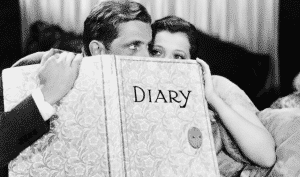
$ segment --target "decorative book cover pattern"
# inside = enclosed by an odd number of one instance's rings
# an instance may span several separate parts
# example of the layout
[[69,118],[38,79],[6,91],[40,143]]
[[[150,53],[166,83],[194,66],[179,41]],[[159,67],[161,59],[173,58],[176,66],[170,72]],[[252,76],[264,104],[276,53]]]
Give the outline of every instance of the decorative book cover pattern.
[[[204,98],[202,75],[201,67],[193,60],[178,60],[145,58],[118,56],[99,56],[83,58],[78,78],[75,83],[74,88],[61,100],[61,104],[57,108],[58,119],[52,120],[53,126],[50,132],[24,151],[10,163],[9,168],[10,176],[125,176],[131,177],[140,176],[192,176],[219,176],[216,155],[208,113],[207,104]],[[37,87],[38,80],[36,76],[38,65],[33,65],[3,70],[4,102],[6,112],[28,95],[32,89]]]

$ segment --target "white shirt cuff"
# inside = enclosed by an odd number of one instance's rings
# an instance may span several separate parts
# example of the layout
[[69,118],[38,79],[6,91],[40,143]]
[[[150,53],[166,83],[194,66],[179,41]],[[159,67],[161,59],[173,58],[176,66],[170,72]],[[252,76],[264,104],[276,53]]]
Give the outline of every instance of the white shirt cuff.
[[38,88],[34,90],[33,89],[32,96],[38,108],[40,113],[45,121],[47,121],[51,116],[55,114],[56,110],[56,109],[47,102],[44,99],[44,97],[40,89],[41,88]]

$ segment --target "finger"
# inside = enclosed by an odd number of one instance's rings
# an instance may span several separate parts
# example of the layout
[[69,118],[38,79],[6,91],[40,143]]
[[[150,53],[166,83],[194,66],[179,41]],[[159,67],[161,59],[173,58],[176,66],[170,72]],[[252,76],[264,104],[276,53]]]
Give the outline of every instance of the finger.
[[66,58],[68,54],[68,52],[64,52],[60,54],[58,59],[57,60],[58,64],[59,63],[66,59]]
[[208,67],[207,63],[202,60],[198,58],[196,58],[196,61],[201,65],[206,68]]
[[199,64],[201,60],[202,59],[196,58],[196,59],[196,60]]
[[45,59],[45,63],[42,65],[46,67],[48,66],[50,62],[55,61],[58,59],[54,56],[56,55],[53,55],[51,56],[46,60]]
[[66,66],[71,66],[72,60],[73,60],[75,56],[74,53],[70,52],[68,52],[66,58],[65,62]]
[[71,64],[71,67],[77,70],[79,68],[83,58],[83,54],[77,54]]
[[45,53],[42,57],[41,61],[41,65],[45,64],[46,60],[51,56],[53,56],[54,52],[54,51],[55,50],[51,49]]
[[68,51],[64,51],[59,49],[53,48],[54,52],[54,54],[56,57],[57,58],[61,57],[60,56],[63,52],[67,52]]
[[208,87],[206,88],[211,88],[213,87],[212,84],[213,86],[212,82],[212,78],[209,66],[206,62],[202,60],[197,58],[198,59],[196,59],[199,64],[200,62],[201,67],[202,65],[203,72],[203,76],[205,84]]
[[196,61],[200,64],[204,63],[204,61],[202,59],[198,58],[196,58]]
[[198,58],[195,60],[201,65],[203,70],[203,74],[209,74],[210,76],[210,69],[208,64],[202,60]]
[[55,54],[57,53],[60,54],[64,52],[68,52],[60,49],[53,48],[55,49],[53,49]]

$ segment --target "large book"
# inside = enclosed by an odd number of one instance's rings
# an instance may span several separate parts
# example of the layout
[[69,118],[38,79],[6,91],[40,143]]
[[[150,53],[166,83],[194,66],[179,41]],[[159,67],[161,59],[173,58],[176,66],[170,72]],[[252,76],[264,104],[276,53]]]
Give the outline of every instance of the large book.
[[[157,177],[170,176],[174,177],[219,176],[219,172],[209,116],[207,103],[205,99],[202,72],[200,65],[194,60],[183,60],[148,58],[107,55],[102,56],[86,57],[82,61],[78,77],[71,91],[62,99],[57,107],[57,117],[51,120],[51,131],[22,152],[9,165],[9,177],[22,176],[76,176],[143,177]],[[37,72],[40,64],[6,69],[2,72],[5,111],[8,111],[31,93],[31,91],[39,86]]]

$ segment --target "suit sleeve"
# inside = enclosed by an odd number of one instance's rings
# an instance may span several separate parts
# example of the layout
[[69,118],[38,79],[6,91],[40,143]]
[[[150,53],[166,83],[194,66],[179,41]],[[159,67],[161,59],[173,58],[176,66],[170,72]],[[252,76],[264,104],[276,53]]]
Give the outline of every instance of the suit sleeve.
[[4,108],[3,101],[3,96],[2,79],[0,76],[0,94],[1,102],[0,107],[1,111],[0,124],[0,168],[6,169],[9,162],[18,156],[21,151],[28,147],[50,130],[50,122],[43,119],[38,109],[32,96],[31,95],[26,98],[10,111],[8,112],[3,112]]

